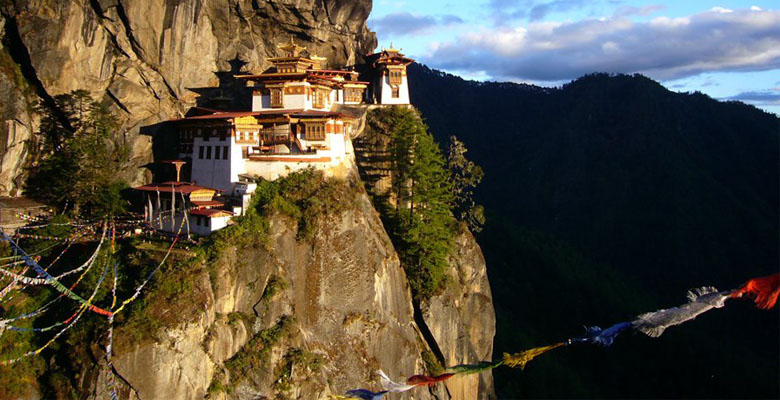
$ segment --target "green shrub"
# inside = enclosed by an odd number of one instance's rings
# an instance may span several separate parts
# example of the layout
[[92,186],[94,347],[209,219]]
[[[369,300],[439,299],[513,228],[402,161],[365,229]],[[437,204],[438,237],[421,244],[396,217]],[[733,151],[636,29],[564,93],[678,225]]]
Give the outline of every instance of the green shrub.
[[263,293],[261,297],[261,302],[267,302],[273,299],[276,294],[283,290],[287,288],[287,282],[281,277],[276,275],[272,275],[269,280]]
[[240,349],[238,353],[224,363],[225,370],[229,373],[230,383],[225,382],[224,373],[215,374],[209,387],[209,393],[213,394],[219,392],[230,392],[245,379],[259,369],[266,363],[271,350],[282,338],[292,333],[295,323],[294,317],[290,316],[283,316],[275,325],[267,329],[262,330],[255,335]]
[[297,366],[296,370],[299,371],[307,370],[309,374],[319,372],[321,368],[323,360],[321,356],[299,348],[290,348],[276,368],[276,378],[274,382],[274,389],[281,394],[288,392],[293,389],[293,381],[292,376],[293,366]]
[[439,375],[443,373],[444,369],[440,362],[430,350],[424,350],[421,354],[422,359],[429,374],[434,375]]

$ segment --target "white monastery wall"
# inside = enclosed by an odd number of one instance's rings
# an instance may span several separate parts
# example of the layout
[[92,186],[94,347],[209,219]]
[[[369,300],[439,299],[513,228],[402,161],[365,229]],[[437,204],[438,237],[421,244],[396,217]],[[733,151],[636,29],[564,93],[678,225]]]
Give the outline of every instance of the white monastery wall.
[[220,216],[222,217],[207,218],[207,220],[210,220],[210,228],[209,226],[210,231],[215,231],[223,228],[227,226],[229,221],[231,217],[229,216]]
[[311,101],[306,99],[306,93],[302,94],[285,94],[283,98],[283,108],[288,109],[305,109],[308,107],[310,107]]
[[407,77],[404,75],[402,78],[402,82],[399,88],[399,98],[392,98],[392,89],[389,83],[389,76],[382,77],[381,88],[381,104],[402,105],[406,104],[410,104],[409,92],[408,87]]
[[[228,137],[221,141],[218,137],[211,136],[208,141],[204,141],[201,137],[194,138],[193,145],[192,181],[198,185],[223,190],[229,192],[232,188],[231,182],[238,180],[238,171],[241,167],[241,157],[240,148],[237,149],[237,153],[238,157],[236,157],[236,146],[232,143],[232,138]],[[228,147],[228,160],[224,159],[224,148]],[[201,148],[204,148],[201,154]]]
[[297,162],[292,162],[276,161],[272,162],[252,161],[247,162],[247,174],[259,176],[267,180],[274,180],[294,172],[306,169],[310,167],[324,172],[326,176],[344,179],[348,176],[352,164],[349,158],[345,157],[337,160],[332,160],[329,162],[306,162],[304,158]]
[[257,94],[253,95],[252,107],[252,111],[261,111],[265,109],[270,109],[270,94]]

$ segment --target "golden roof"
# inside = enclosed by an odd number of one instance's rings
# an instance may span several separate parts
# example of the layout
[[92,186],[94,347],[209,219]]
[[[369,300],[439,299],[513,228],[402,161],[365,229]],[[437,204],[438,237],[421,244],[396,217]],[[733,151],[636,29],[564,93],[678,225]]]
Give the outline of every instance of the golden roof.
[[287,57],[298,57],[301,51],[306,50],[306,48],[298,45],[294,43],[294,38],[291,34],[290,38],[290,42],[282,45],[278,45],[278,48],[285,52],[287,55]]

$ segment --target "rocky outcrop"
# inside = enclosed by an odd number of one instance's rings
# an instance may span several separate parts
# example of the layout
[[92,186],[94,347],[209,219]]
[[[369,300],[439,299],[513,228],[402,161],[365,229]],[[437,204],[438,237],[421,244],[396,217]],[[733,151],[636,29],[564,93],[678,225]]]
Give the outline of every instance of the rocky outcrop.
[[[421,307],[425,323],[435,339],[447,367],[463,364],[472,364],[491,359],[493,350],[493,338],[495,334],[495,315],[484,257],[472,234],[465,226],[461,225],[459,234],[455,237],[455,250],[450,259],[451,267],[448,271],[449,283],[443,293],[431,298],[429,302]],[[449,393],[456,399],[486,399],[495,398],[492,376],[489,372],[462,376],[445,382]]]
[[[485,261],[480,248],[472,234],[464,224],[460,224],[454,242],[453,253],[449,258],[450,267],[447,271],[447,284],[442,293],[415,306],[416,321],[430,349],[445,367],[489,361],[492,357],[496,321]],[[378,202],[394,202],[389,193],[392,161],[389,149],[391,145],[390,127],[384,126],[384,122],[368,114],[365,118],[365,127],[354,140],[355,156],[361,178],[370,194]],[[448,395],[455,399],[495,399],[492,375],[489,371],[478,374],[466,375],[445,382]]]
[[[405,277],[395,252],[368,197],[357,193],[354,207],[338,215],[324,217],[311,240],[297,240],[295,221],[278,214],[270,219],[271,245],[226,248],[211,268],[217,280],[211,282],[205,268],[193,280],[203,302],[196,316],[180,326],[164,329],[154,342],[130,347],[113,359],[116,371],[140,398],[203,398],[215,375],[229,358],[247,349],[242,347],[257,333],[275,326],[282,318],[293,318],[292,333],[273,344],[267,363],[231,391],[212,394],[228,398],[274,398],[281,393],[289,398],[309,399],[326,398],[329,393],[339,394],[356,387],[367,387],[378,391],[375,372],[380,367],[393,377],[425,372],[420,353],[426,349],[412,317],[412,304]],[[279,385],[279,366],[291,349],[300,349],[321,359],[321,366],[314,371],[299,364],[290,370],[291,390],[283,391]],[[413,396],[418,399],[432,398],[429,392],[420,389]],[[117,336],[127,334],[120,329]],[[239,379],[232,377],[233,385]]]
[[[259,72],[268,66],[266,59],[279,54],[278,44],[293,37],[313,54],[328,57],[332,67],[353,64],[377,45],[375,35],[367,30],[365,23],[371,9],[370,0],[154,0],[81,0],[75,1],[32,0],[15,2],[0,2],[4,48],[12,48],[10,60],[3,60],[3,67],[22,69],[23,80],[0,81],[0,97],[25,101],[41,100],[50,105],[52,96],[78,89],[88,90],[93,97],[111,105],[122,121],[120,132],[133,141],[133,165],[137,167],[149,161],[152,153],[150,136],[139,135],[140,129],[181,115],[212,87],[222,84],[244,63],[243,70]],[[5,151],[0,178],[0,195],[19,187],[12,182],[22,173],[19,152]],[[28,132],[37,129],[27,112],[11,105],[3,104],[0,109],[4,131],[10,121],[17,120]],[[140,181],[144,170],[132,168],[124,172],[129,181]],[[33,89],[24,94],[24,85]]]
[[[33,126],[33,117],[30,104],[28,99],[29,89],[19,67],[13,60],[5,44],[0,49],[0,93],[5,101],[0,102],[0,195],[15,195],[22,187],[24,167],[28,152],[27,141],[31,139]],[[6,22],[5,18],[0,15],[0,31],[4,31]]]

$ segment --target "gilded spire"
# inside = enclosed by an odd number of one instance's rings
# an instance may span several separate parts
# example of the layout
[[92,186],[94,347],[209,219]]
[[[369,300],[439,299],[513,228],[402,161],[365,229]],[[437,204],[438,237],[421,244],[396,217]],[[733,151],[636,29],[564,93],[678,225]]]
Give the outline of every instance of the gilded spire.
[[294,41],[293,35],[290,35],[290,42],[282,45],[278,46],[281,50],[285,52],[285,56],[290,57],[298,57],[301,51],[305,50],[306,48],[302,46],[297,45]]
[[399,49],[395,49],[393,44],[391,40],[390,46],[391,47],[386,50],[388,52],[395,53],[399,53],[400,51]]

